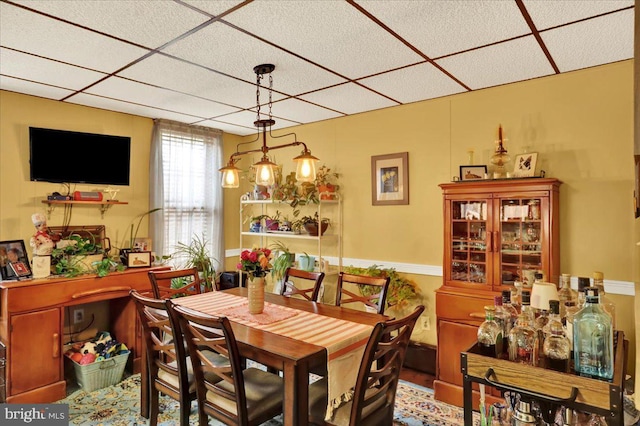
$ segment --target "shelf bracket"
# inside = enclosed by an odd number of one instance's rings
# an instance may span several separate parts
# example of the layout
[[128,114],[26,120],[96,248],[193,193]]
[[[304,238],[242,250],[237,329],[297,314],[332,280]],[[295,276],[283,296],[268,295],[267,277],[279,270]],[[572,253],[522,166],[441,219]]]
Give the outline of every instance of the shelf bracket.
[[46,212],[48,221],[49,220],[51,219],[51,215],[54,210],[55,210],[55,206],[52,204],[48,203],[47,205]]
[[101,218],[104,219],[104,215],[107,210],[113,205],[111,204],[101,204],[99,208],[101,214]]

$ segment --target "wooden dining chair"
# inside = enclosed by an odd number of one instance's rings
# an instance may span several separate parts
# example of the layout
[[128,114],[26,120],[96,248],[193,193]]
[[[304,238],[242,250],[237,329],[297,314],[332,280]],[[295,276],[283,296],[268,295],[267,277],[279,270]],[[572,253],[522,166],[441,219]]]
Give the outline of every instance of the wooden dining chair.
[[327,377],[322,378],[310,385],[309,395],[310,409],[310,423],[318,425],[380,426],[393,426],[393,416],[397,385],[411,335],[417,320],[425,309],[423,305],[418,305],[413,312],[404,318],[385,321],[377,324],[374,328],[365,348],[353,392],[353,398],[336,409],[330,422],[324,420],[327,407]]
[[200,294],[202,291],[201,281],[198,272],[196,268],[190,268],[188,269],[183,269],[167,271],[149,271],[148,275],[151,282],[154,297],[157,299],[166,299],[196,294]]
[[159,394],[163,393],[178,401],[180,406],[180,424],[184,426],[188,425],[192,401],[196,400],[195,387],[192,374],[187,373],[187,361],[178,355],[174,342],[174,334],[166,308],[164,300],[150,298],[140,294],[135,290],[130,290],[130,296],[134,301],[142,327],[147,359],[149,417],[151,426],[156,426],[159,412]]
[[[390,281],[390,277],[376,277],[352,274],[341,272],[338,277],[336,296],[336,306],[343,306],[350,303],[361,303],[373,309],[380,314],[384,314],[386,302],[386,297]],[[356,285],[360,294],[357,294],[345,287],[345,283]]]
[[[166,300],[167,307],[175,328],[180,330],[186,340],[196,384],[199,418],[199,424],[203,426],[208,425],[209,416],[228,425],[252,426],[260,424],[282,413],[284,388],[283,379],[276,375],[256,368],[248,368],[243,370],[240,356],[235,337],[229,321],[226,317],[216,317],[201,313],[175,304],[170,300]],[[205,350],[213,351],[229,359],[229,366],[220,366],[210,362],[204,354]]]
[[[289,267],[285,273],[283,284],[280,289],[280,294],[289,297],[298,295],[307,300],[317,302],[320,294],[321,286],[325,273],[323,272],[311,272]],[[301,284],[305,281],[314,283],[311,287],[303,288]]]

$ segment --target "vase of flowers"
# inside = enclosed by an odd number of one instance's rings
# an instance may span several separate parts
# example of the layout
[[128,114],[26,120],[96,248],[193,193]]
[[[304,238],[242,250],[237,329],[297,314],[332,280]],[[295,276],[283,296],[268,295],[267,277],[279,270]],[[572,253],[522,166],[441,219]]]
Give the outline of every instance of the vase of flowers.
[[247,286],[248,290],[249,312],[252,314],[258,314],[263,312],[264,306],[265,277],[271,266],[270,262],[271,254],[271,250],[267,248],[253,248],[251,251],[247,250],[242,251],[237,269],[247,273],[249,277]]

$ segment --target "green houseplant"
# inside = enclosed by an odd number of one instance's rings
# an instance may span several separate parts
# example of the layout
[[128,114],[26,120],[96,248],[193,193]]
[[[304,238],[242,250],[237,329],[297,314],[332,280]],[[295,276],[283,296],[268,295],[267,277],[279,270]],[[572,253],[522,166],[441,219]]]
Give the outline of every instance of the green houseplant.
[[286,245],[280,241],[276,241],[270,245],[271,249],[279,254],[272,260],[271,276],[275,283],[283,280],[287,269],[292,266],[295,260],[295,253],[292,253]]
[[316,172],[315,186],[320,194],[320,198],[323,200],[330,200],[335,198],[334,193],[339,189],[339,185],[337,183],[337,179],[339,178],[339,174],[331,171],[332,170],[325,165],[322,165]]
[[[415,283],[403,277],[393,268],[383,268],[374,264],[367,268],[349,266],[344,268],[347,273],[370,276],[381,277],[390,277],[390,281],[386,299],[388,307],[402,307],[407,304],[412,300],[418,298],[418,289]],[[366,295],[368,290],[364,286],[363,294]],[[378,289],[372,289],[368,294],[372,294]]]
[[87,273],[91,273],[96,269],[94,263],[102,261],[104,257],[104,250],[102,246],[96,243],[95,236],[91,234],[86,238],[77,234],[71,234],[66,238],[58,242],[57,247],[52,250],[52,265],[54,266],[56,274],[68,277],[72,277]]
[[171,257],[179,259],[185,262],[184,268],[195,268],[200,272],[200,277],[207,289],[212,289],[215,281],[216,273],[214,265],[215,260],[210,254],[207,247],[207,242],[205,238],[194,235],[191,242],[188,244],[180,242],[176,243],[175,251]]
[[318,211],[312,216],[304,216],[298,220],[295,221],[292,226],[295,231],[299,232],[303,229],[310,235],[314,236],[323,235],[325,231],[326,231],[330,224],[330,219],[326,218],[319,219]]

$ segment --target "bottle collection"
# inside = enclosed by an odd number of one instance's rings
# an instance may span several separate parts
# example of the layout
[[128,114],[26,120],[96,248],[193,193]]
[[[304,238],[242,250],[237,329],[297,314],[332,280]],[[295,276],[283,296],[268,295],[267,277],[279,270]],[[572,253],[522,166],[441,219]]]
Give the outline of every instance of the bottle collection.
[[[548,308],[541,309],[532,307],[531,287],[517,287],[515,291],[506,290],[494,299],[494,305],[485,307],[486,320],[478,328],[478,345],[484,355],[552,370],[603,380],[613,380],[615,312],[615,305],[605,296],[602,272],[594,272],[592,285],[589,278],[578,278],[578,293],[571,289],[569,274],[562,274],[560,287],[557,291],[557,300],[548,300]],[[527,404],[521,407],[514,400],[512,405],[507,399],[507,407],[512,407],[508,423],[496,422],[492,424],[537,424]],[[582,414],[562,407],[555,419],[547,419],[545,424],[568,425],[577,424],[574,417]],[[601,416],[591,416],[589,425],[606,424]],[[550,285],[540,281],[542,277],[536,276],[535,284]],[[514,298],[519,302],[519,306],[512,303]],[[534,306],[538,306],[534,296]]]

